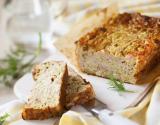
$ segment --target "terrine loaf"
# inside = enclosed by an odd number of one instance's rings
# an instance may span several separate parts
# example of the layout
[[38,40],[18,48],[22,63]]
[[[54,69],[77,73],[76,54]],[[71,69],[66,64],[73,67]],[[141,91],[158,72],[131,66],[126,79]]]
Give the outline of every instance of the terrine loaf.
[[38,65],[34,68],[33,75],[36,83],[35,83],[34,87],[31,92],[31,94],[26,105],[25,105],[23,110],[22,113],[22,118],[26,120],[34,120],[41,119],[39,120],[46,119],[52,117],[57,116],[63,112],[64,111],[66,96],[66,89],[68,74],[67,66],[66,64],[62,62],[50,61],[51,62],[46,62]]
[[[70,67],[66,68],[68,69],[68,76],[66,86],[66,102],[65,107],[68,109],[75,105],[81,105],[85,104],[84,105],[88,103],[92,102],[92,104],[94,104],[95,96],[93,88],[91,84],[84,79]],[[38,71],[37,73],[37,68],[35,68],[33,72],[33,78],[36,80],[39,75]]]
[[52,117],[57,116],[62,113],[64,109],[68,109],[75,105],[94,105],[95,97],[94,91],[92,85],[88,82],[87,82],[79,75],[72,69],[69,66],[69,71],[66,64],[62,62],[50,61],[41,64],[37,65],[33,68],[33,72],[32,73],[34,81],[35,79],[35,84],[31,92],[31,94],[22,112],[22,118],[25,120],[31,120],[46,119]]
[[121,80],[124,82],[134,83],[132,84],[138,83],[142,76],[150,71],[156,64],[160,63],[160,19],[152,17],[145,16],[138,13],[124,13],[115,15],[106,21],[103,26],[96,28],[79,39],[76,43],[76,56],[78,65],[81,71],[91,74],[107,78],[107,77],[112,75],[117,79]]

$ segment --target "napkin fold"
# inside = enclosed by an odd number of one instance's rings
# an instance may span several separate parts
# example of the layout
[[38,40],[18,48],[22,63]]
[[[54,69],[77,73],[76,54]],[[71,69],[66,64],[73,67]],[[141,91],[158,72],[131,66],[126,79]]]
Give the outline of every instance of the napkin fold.
[[69,111],[63,114],[60,120],[60,121],[59,125],[103,125],[100,121],[89,112],[87,110],[80,106],[75,106],[77,107],[74,107]]
[[14,100],[0,106],[0,116],[1,116],[7,113],[9,114],[9,116],[6,120],[4,124],[5,125],[38,125],[36,124],[41,125],[53,125],[57,120],[57,118],[54,118],[53,120],[53,118],[45,120],[26,120],[26,121],[22,119],[21,114],[22,110],[24,106],[24,102],[20,100],[16,99],[18,100]]
[[[9,119],[8,117],[4,124],[5,125],[39,125],[52,125],[56,124],[57,125],[57,121],[59,120],[58,116],[57,118],[53,118],[45,120],[23,120],[21,117],[21,112],[23,108],[24,104],[25,103],[19,100],[14,100],[12,101],[0,106],[0,116],[5,115],[3,114],[8,113],[9,115]],[[100,121],[89,112],[87,110],[80,106],[75,106],[77,107],[74,107],[69,111],[63,114],[62,118],[60,120],[60,125],[103,125]]]
[[9,116],[6,120],[4,124],[5,125],[9,124],[17,120],[21,119],[21,115],[19,114],[21,114],[21,110],[24,104],[25,103],[20,100],[14,100],[12,101],[7,103],[0,106],[0,116],[1,116],[7,113],[8,115],[9,113]]
[[147,121],[146,119],[146,125],[160,125],[160,80],[159,80],[156,85],[154,90],[152,96],[150,103],[150,104],[147,111],[146,117]]

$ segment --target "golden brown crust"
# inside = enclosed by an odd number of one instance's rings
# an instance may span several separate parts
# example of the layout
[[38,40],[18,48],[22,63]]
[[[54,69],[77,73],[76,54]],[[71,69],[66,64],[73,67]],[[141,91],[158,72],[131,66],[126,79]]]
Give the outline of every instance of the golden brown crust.
[[[84,53],[88,51],[92,51],[91,53],[103,52],[111,55],[115,57],[131,57],[135,58],[136,62],[135,67],[136,71],[134,76],[135,78],[135,83],[139,80],[141,75],[146,73],[153,67],[160,62],[160,61],[155,58],[159,58],[160,44],[160,19],[158,18],[150,17],[142,15],[138,13],[123,13],[112,17],[105,22],[103,26],[96,28],[91,32],[88,33],[82,37],[77,41],[76,42],[76,46],[77,64],[81,71],[86,72],[81,65],[80,64],[79,49],[80,51],[80,47]],[[95,72],[89,72],[87,71],[88,75],[89,74],[97,75],[93,73]]]
[[[140,38],[133,40],[133,41],[130,45],[132,48],[126,45],[123,49],[120,50],[116,53],[122,53],[118,55],[120,55],[124,56],[129,54],[134,56],[138,56],[139,57],[144,58],[154,50],[152,49],[157,49],[160,45],[160,19],[152,17],[144,16],[138,13],[128,14],[130,13],[123,13],[125,14],[120,14],[116,16],[111,18],[101,27],[96,28],[91,32],[88,33],[82,37],[77,41],[75,42],[80,45],[78,46],[83,46],[83,48],[87,50],[89,48],[96,49],[94,50],[99,51],[105,49],[109,52],[112,53],[113,50],[111,49],[112,50],[106,49],[111,46],[111,42],[113,42],[115,41],[111,41],[108,37],[110,35],[113,40],[114,35],[118,35],[113,32],[118,32],[119,29],[125,30],[127,32],[123,32],[121,33],[126,33],[126,36],[123,37],[127,37],[127,34],[131,33],[131,35],[137,34],[138,36],[141,32],[141,36],[138,37]],[[115,53],[112,54],[115,55]],[[128,43],[123,43],[126,44]]]
[[86,107],[91,107],[95,105],[96,99],[94,98],[92,99],[87,102],[82,105]]
[[45,109],[38,109],[28,108],[24,108],[23,112],[22,113],[22,118],[25,120],[42,120],[57,116],[58,116],[60,111],[62,112],[64,110],[58,110],[60,109],[57,110],[55,106],[55,108],[51,108],[49,107]]
[[111,18],[106,24],[107,25],[123,25],[130,28],[135,28],[135,30],[143,30],[151,32],[158,33],[160,32],[158,29],[160,28],[160,18],[151,17],[143,15],[142,15],[139,13],[122,13],[124,14],[119,14],[116,16]]
[[[137,83],[144,83],[140,81],[143,81],[144,78],[141,76],[145,76],[153,70],[151,69],[153,69],[159,65],[160,63],[160,46],[159,49],[155,52],[153,53],[151,58],[150,59],[146,64],[145,68],[141,69],[141,71],[134,76],[137,78]],[[139,67],[142,67],[140,65],[142,64],[140,63],[139,62]],[[139,69],[140,71],[140,68]]]

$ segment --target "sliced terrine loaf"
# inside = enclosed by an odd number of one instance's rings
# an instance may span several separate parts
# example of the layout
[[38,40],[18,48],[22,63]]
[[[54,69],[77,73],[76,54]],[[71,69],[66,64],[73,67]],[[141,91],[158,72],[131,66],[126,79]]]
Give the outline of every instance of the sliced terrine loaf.
[[[84,105],[82,104],[87,105],[89,103],[94,104],[95,96],[93,88],[91,84],[84,79],[70,67],[66,68],[68,69],[68,76],[66,86],[66,102],[65,107],[68,109],[72,107],[72,106],[79,105]],[[39,72],[38,74],[36,67],[33,71],[33,78],[36,80],[39,75]]]
[[66,98],[66,89],[68,74],[67,66],[66,64],[62,62],[50,61],[51,62],[46,62],[38,65],[34,68],[33,75],[36,83],[35,83],[34,87],[31,92],[31,94],[26,105],[25,106],[22,112],[22,118],[26,120],[34,120],[41,119],[39,120],[46,119],[52,117],[57,116],[63,112],[64,110]]
[[124,81],[122,82],[138,83],[142,75],[143,75],[150,71],[156,64],[160,63],[160,19],[152,17],[144,16],[138,13],[125,13],[119,14],[114,16],[107,20],[103,26],[95,29],[91,32],[88,33],[79,39],[76,43],[76,54],[78,65],[81,71],[91,74],[103,77],[113,76],[117,79]]
[[32,74],[33,74],[33,79],[35,80],[35,84],[31,92],[31,94],[28,100],[28,101],[24,107],[22,114],[22,118],[25,120],[31,120],[46,119],[52,117],[57,116],[63,112],[65,108],[68,109],[75,105],[94,105],[95,97],[94,91],[92,85],[88,82],[87,82],[79,75],[72,69],[69,66],[69,71],[66,64],[62,62],[50,61],[46,62],[38,65],[34,67]]

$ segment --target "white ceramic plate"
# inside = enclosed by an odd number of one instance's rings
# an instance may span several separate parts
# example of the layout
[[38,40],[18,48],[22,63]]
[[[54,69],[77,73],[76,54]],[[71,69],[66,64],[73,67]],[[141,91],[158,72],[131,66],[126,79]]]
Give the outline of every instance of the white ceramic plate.
[[[110,110],[117,111],[123,110],[125,108],[136,102],[137,100],[144,92],[148,87],[148,84],[144,85],[139,85],[125,84],[126,89],[133,91],[135,92],[133,93],[129,93],[127,92],[120,94],[114,90],[110,89],[109,80],[102,78],[85,74],[83,73],[79,73],[80,75],[92,84],[96,95],[96,98],[106,104]],[[31,90],[34,84],[31,73],[25,74],[22,78],[17,81],[14,87],[14,92],[16,96],[20,99],[24,101],[26,101],[29,94],[30,94],[30,90]],[[66,61],[68,64],[69,65],[76,70],[76,68],[68,62],[64,56],[58,52],[54,52],[52,57],[51,57],[46,60],[59,60]]]

